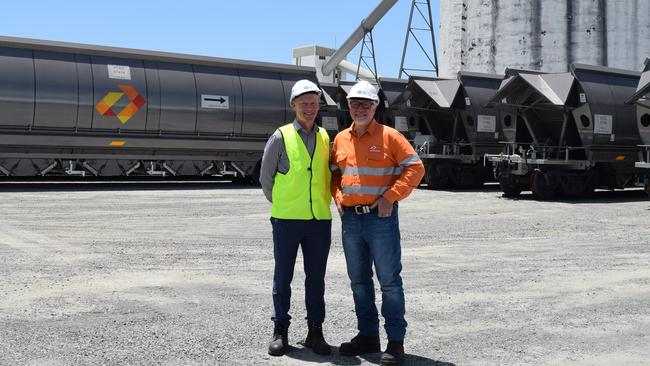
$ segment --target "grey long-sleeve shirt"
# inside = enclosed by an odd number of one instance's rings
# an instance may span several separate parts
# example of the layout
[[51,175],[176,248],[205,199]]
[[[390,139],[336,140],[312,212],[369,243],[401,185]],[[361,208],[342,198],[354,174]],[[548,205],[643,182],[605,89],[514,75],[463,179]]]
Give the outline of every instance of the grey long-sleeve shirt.
[[[260,183],[266,198],[270,202],[272,202],[272,191],[276,173],[279,172],[285,175],[289,170],[290,166],[283,139],[279,130],[277,130],[269,139],[266,144],[263,155],[260,174]],[[313,157],[316,141],[316,133],[320,127],[315,125],[311,132],[306,132],[302,127],[298,121],[294,119],[293,124],[306,147],[311,157]]]

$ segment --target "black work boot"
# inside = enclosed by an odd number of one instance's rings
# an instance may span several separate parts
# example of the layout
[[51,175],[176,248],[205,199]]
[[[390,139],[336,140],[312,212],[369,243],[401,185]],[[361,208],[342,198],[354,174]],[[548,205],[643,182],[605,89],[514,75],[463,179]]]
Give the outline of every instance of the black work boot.
[[375,353],[381,351],[380,344],[380,340],[379,336],[364,336],[358,333],[350,342],[346,342],[341,344],[339,349],[339,353],[344,356],[354,356],[367,353]]
[[304,346],[312,349],[316,354],[323,355],[327,355],[331,354],[331,348],[329,344],[324,340],[322,329],[322,323],[313,321],[308,321],[308,333],[306,338],[304,342]]
[[279,324],[275,322],[273,338],[269,344],[268,353],[273,356],[280,356],[284,355],[288,347],[288,325]]
[[380,360],[380,366],[398,365],[402,365],[404,360],[404,354],[403,341],[389,341],[386,349],[384,353],[382,353]]

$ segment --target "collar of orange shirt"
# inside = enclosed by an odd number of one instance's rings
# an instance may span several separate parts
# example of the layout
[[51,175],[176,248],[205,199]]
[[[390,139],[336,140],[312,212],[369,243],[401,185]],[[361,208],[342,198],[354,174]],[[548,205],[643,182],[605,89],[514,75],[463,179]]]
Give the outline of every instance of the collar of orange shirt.
[[[374,119],[370,122],[370,123],[364,134],[367,133],[371,136],[373,136],[377,133],[378,133],[380,126],[378,122]],[[348,138],[352,140],[352,137],[357,137],[354,133],[355,125],[354,121],[348,131]]]

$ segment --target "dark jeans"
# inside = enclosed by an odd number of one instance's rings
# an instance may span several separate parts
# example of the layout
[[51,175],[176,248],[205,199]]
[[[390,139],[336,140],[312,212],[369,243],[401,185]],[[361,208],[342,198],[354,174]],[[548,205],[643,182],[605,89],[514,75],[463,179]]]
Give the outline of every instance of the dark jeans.
[[325,308],[324,295],[325,289],[324,280],[331,241],[331,220],[287,220],[271,218],[273,230],[274,252],[275,266],[273,284],[273,298],[274,312],[271,319],[275,322],[286,325],[290,323],[291,316],[289,315],[291,294],[291,285],[298,248],[302,247],[303,262],[305,274],[305,301],[307,313],[307,319],[311,321],[323,322],[325,315]]
[[400,274],[402,268],[401,263],[401,252],[398,216],[398,205],[393,205],[392,217],[378,218],[377,208],[366,214],[359,215],[351,208],[346,208],[342,217],[342,238],[348,273],[351,283],[359,332],[366,336],[377,336],[379,332],[379,322],[377,309],[375,303],[375,293],[372,267],[374,263],[382,294],[382,300],[381,313],[385,320],[384,327],[389,341],[400,341],[404,339],[407,323],[404,317],[405,311],[405,304],[402,280]]

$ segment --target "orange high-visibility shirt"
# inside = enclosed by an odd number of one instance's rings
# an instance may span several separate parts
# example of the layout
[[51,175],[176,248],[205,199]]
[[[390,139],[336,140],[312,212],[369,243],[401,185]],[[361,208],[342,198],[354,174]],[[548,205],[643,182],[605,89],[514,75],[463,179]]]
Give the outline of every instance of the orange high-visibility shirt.
[[344,206],[369,205],[373,203],[382,196],[392,203],[405,198],[419,185],[424,173],[424,167],[419,157],[405,137],[395,129],[380,124],[373,120],[363,135],[357,136],[353,133],[354,125],[342,131],[335,137],[332,148],[331,165],[332,174],[331,189],[333,197]]

